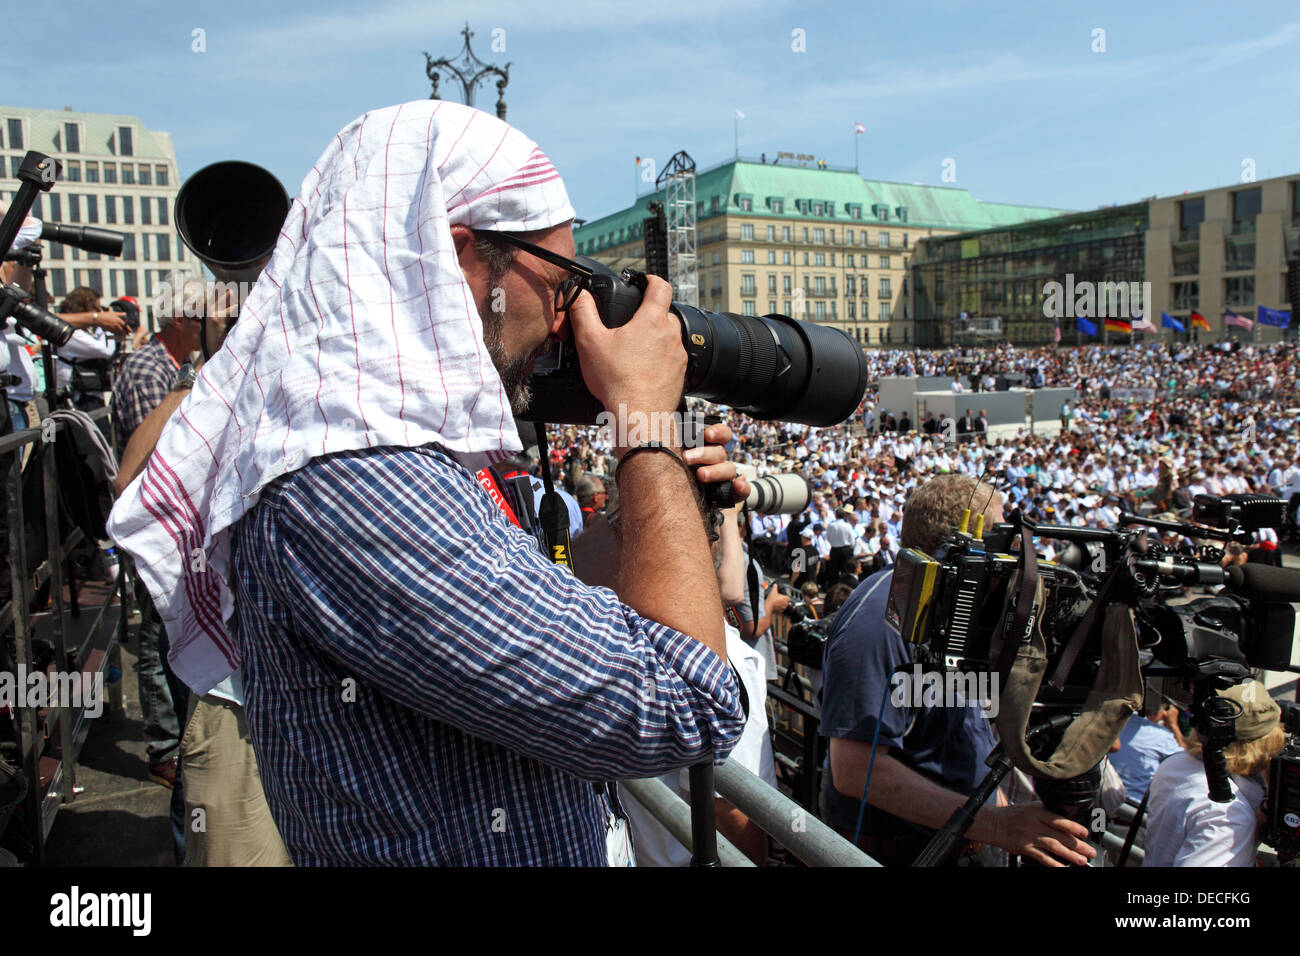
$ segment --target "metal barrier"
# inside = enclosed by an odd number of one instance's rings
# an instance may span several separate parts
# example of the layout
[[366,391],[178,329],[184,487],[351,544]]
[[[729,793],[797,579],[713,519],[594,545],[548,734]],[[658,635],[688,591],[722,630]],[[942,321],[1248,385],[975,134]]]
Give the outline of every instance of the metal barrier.
[[[33,653],[38,629],[53,648],[53,658],[44,668],[48,687],[71,690],[73,675],[81,675],[79,701],[47,701],[48,706],[30,706],[24,688],[19,685],[12,711],[18,745],[19,767],[27,782],[25,801],[14,812],[10,833],[17,836],[33,862],[44,865],[46,841],[60,806],[76,796],[76,762],[89,730],[88,699],[84,689],[103,679],[110,668],[121,671],[120,646],[125,640],[131,601],[125,566],[87,627],[83,627],[74,551],[86,538],[75,525],[65,539],[60,534],[60,472],[52,446],[38,457],[44,491],[46,555],[28,555],[25,529],[22,478],[25,447],[44,441],[52,445],[67,428],[62,422],[46,421],[43,426],[0,437],[0,466],[3,470],[12,599],[0,609],[0,619],[11,623],[19,674],[31,675],[41,670]],[[48,582],[51,613],[32,616],[31,607],[34,594]],[[108,684],[107,710],[121,711],[121,679]],[[97,422],[109,418],[108,408],[88,413]],[[53,673],[62,675],[56,684],[50,679]]]
[[[799,805],[738,764],[728,761],[716,769],[715,778],[718,793],[777,842],[809,866],[876,867],[881,865]],[[683,846],[691,850],[690,809],[683,799],[657,779],[621,782]],[[719,858],[723,866],[743,866],[749,861],[741,862],[731,855],[740,853],[719,835],[718,840]]]

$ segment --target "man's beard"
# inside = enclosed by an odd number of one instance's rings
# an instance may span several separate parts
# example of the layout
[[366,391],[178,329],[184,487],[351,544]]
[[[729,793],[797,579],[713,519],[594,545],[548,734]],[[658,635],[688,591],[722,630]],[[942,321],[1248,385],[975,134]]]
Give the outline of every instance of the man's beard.
[[527,408],[531,401],[532,396],[528,381],[528,369],[532,356],[528,355],[513,357],[507,355],[503,340],[504,315],[481,305],[479,310],[484,332],[484,339],[490,356],[499,375],[513,414],[517,416]]

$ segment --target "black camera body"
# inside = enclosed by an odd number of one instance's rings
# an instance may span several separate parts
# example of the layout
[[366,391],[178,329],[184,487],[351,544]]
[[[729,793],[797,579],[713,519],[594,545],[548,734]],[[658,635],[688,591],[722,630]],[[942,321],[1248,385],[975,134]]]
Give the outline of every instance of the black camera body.
[[1300,856],[1300,705],[1289,701],[1278,701],[1282,708],[1282,724],[1288,736],[1287,746],[1271,760],[1268,772],[1268,794],[1264,805],[1265,819],[1263,834],[1265,841],[1277,851],[1281,862],[1285,863]]
[[787,656],[791,664],[802,665],[818,671],[822,668],[824,649],[829,639],[836,615],[838,611],[821,618],[815,618],[805,606],[791,604],[784,613],[792,622],[786,636]]
[[[866,358],[856,340],[840,329],[773,315],[760,317],[710,312],[675,302],[670,310],[681,322],[682,343],[688,357],[684,394],[727,406],[760,419],[788,421],[823,427],[839,424],[854,413],[867,387]],[[597,424],[604,409],[587,388],[574,342],[564,341],[536,363],[529,383],[533,396],[528,408],[519,417],[526,421],[560,424]],[[590,271],[586,284],[606,328],[626,326],[640,305],[647,281],[643,273],[625,269],[620,275],[594,259],[578,256],[574,261]]]

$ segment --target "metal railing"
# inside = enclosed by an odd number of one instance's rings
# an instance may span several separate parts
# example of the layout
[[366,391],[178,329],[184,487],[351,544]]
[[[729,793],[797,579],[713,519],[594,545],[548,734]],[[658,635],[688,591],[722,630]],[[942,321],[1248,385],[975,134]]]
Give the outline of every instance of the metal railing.
[[[61,535],[61,524],[73,524],[63,512],[59,491],[61,476],[54,445],[68,432],[65,423],[50,420],[37,427],[0,437],[0,464],[3,468],[12,600],[0,608],[0,619],[11,625],[20,672],[70,675],[54,685],[68,689],[71,674],[80,674],[80,701],[56,700],[34,707],[20,689],[11,712],[18,745],[17,764],[26,779],[26,796],[15,812],[11,831],[35,864],[44,864],[46,842],[59,808],[76,794],[76,764],[91,721],[85,688],[103,680],[109,670],[121,671],[120,648],[125,639],[131,599],[125,568],[95,613],[89,627],[83,627],[75,553],[86,537],[75,524],[66,536]],[[45,554],[29,554],[24,518],[23,465],[27,446],[45,445],[27,466],[40,468],[45,506]],[[121,712],[121,681],[107,682],[107,710]],[[33,597],[48,583],[50,614],[32,614]],[[52,658],[41,668],[34,644],[47,640],[52,648]],[[97,422],[109,419],[107,408],[88,413]],[[120,600],[120,608],[113,608],[115,598]]]
[[[763,831],[808,866],[875,867],[881,865],[792,800],[735,762],[727,761],[714,771],[717,792]],[[690,808],[682,798],[657,779],[625,781],[621,783],[686,849],[693,849]],[[753,865],[720,834],[717,838],[718,861],[724,866]]]

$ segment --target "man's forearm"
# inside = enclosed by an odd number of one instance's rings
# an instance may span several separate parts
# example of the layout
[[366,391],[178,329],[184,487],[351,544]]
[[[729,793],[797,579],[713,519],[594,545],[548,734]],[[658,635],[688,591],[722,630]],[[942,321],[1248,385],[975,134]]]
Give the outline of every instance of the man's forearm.
[[[938,785],[891,756],[877,752],[867,800],[870,804],[896,817],[934,829],[940,828],[965,801],[966,797]],[[860,800],[865,785],[867,765],[863,763],[852,772],[835,774],[835,788],[842,793]]]
[[625,462],[619,473],[620,508],[622,531],[620,585],[618,592],[622,600],[642,615],[697,639],[725,659],[725,636],[720,596],[693,481],[681,464],[662,452],[644,452]]
[[115,484],[116,493],[120,495],[130,483],[144,468],[155,447],[163,429],[171,415],[189,393],[187,389],[170,392],[135,430],[123,451]]

